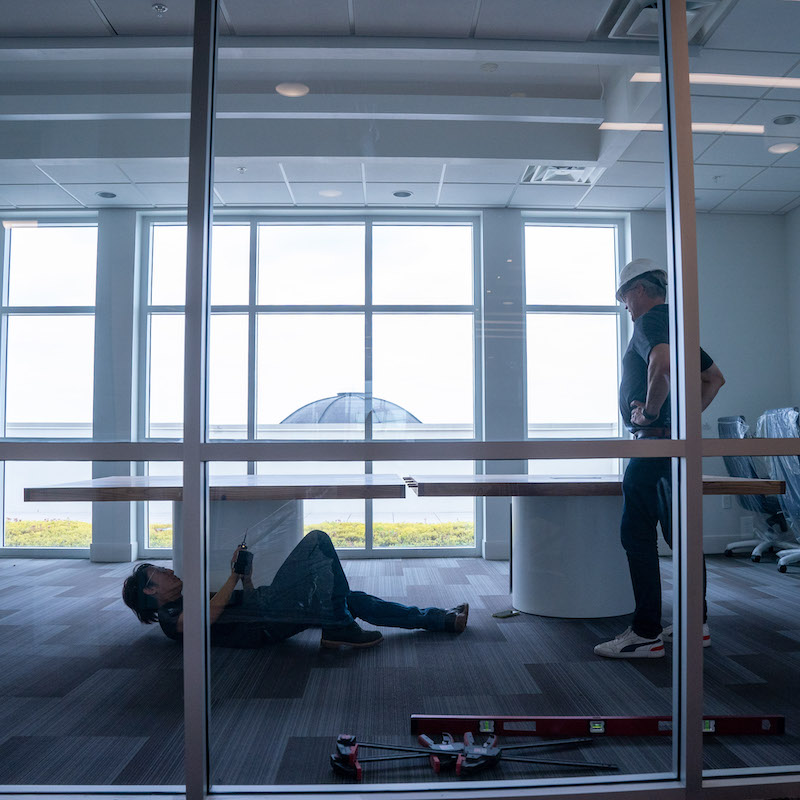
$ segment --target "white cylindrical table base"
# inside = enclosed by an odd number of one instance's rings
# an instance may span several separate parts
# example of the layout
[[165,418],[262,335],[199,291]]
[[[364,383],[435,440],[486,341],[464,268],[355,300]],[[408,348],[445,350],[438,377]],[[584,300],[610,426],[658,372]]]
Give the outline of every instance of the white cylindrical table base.
[[[270,584],[275,574],[285,559],[303,537],[303,500],[219,500],[210,502],[208,581],[209,591],[218,591],[230,574],[230,558],[242,540],[245,530],[266,519],[263,529],[255,530],[248,534],[247,545],[254,555],[252,579],[256,586]],[[182,502],[173,502],[173,562],[176,573],[180,576],[183,548]]]
[[525,613],[564,618],[590,618],[622,615],[634,611],[634,601],[626,555],[620,543],[619,530],[622,501],[620,496],[597,496],[553,497],[526,496],[512,498],[512,600],[514,608]]

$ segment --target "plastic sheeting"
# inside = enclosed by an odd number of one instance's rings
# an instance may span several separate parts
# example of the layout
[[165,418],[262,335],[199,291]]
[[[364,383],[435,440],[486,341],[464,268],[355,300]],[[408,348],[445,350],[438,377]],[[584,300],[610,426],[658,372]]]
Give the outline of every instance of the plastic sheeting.
[[[770,477],[786,482],[786,493],[777,497],[793,537],[800,542],[800,456],[792,455],[790,456],[773,456],[769,459],[771,464]],[[757,435],[762,438],[800,438],[800,411],[795,407],[768,410],[757,421]]]
[[[730,476],[744,479],[765,478],[770,477],[770,468],[769,459],[761,459],[757,460],[748,456],[724,456],[723,460]],[[738,502],[747,511],[772,516],[781,512],[781,508],[777,497],[761,495],[737,495]],[[732,416],[718,418],[719,438],[741,439],[751,438],[750,430],[743,416]],[[776,541],[781,537],[778,531],[756,529],[755,533],[762,541]]]

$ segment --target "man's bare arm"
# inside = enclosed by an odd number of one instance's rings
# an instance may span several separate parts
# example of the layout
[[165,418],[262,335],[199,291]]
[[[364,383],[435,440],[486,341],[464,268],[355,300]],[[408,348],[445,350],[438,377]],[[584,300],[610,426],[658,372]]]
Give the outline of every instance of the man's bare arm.
[[[230,575],[219,591],[214,594],[209,603],[209,624],[213,625],[219,618],[230,600],[233,591],[238,583],[241,576],[237,573],[232,571]],[[176,621],[176,628],[177,632],[182,633],[183,625],[183,612]],[[236,556],[235,552],[234,561]]]
[[712,363],[712,365],[701,373],[701,400],[702,410],[706,409],[716,396],[719,390],[725,384],[725,379],[722,373],[716,364]]

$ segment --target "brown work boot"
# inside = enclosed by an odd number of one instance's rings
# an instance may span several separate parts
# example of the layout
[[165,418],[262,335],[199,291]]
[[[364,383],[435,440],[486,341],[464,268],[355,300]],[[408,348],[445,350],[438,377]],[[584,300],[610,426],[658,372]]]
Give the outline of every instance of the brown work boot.
[[379,631],[364,631],[355,621],[346,626],[334,628],[322,628],[321,647],[336,648],[343,646],[347,646],[363,648],[371,647],[380,643],[383,637]]
[[465,629],[467,625],[469,612],[469,603],[461,603],[455,607],[447,610],[445,618],[445,631],[457,633],[462,633]]

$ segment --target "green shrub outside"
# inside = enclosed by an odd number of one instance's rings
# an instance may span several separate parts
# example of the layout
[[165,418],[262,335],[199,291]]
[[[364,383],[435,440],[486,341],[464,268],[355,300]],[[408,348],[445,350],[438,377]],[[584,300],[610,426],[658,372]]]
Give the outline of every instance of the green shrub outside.
[[[474,545],[474,524],[469,522],[444,522],[440,523],[373,523],[373,544],[374,548],[389,547],[447,547],[470,546]],[[91,523],[70,520],[54,520],[32,521],[7,519],[5,525],[5,547],[88,547],[91,543]],[[363,547],[365,538],[365,523],[332,521],[304,526],[304,533],[320,528],[329,534],[335,546],[339,548]],[[168,548],[172,546],[172,525],[154,522],[149,526],[150,548]]]

